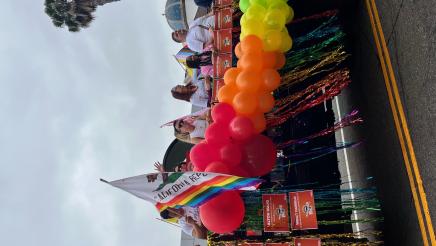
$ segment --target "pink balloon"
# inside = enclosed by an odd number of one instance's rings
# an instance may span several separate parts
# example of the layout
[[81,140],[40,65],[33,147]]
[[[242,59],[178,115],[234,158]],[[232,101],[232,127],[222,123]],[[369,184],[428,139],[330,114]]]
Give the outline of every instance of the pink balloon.
[[230,132],[230,134],[233,139],[241,141],[246,139],[253,135],[255,132],[254,124],[253,123],[248,117],[242,116],[237,116],[231,121],[229,126]]
[[267,137],[261,134],[257,134],[245,141],[241,144],[243,156],[241,163],[241,167],[249,173],[252,177],[265,175],[270,172],[273,168],[275,164],[277,152],[276,153],[276,148],[272,141]]
[[221,123],[217,122],[215,122],[208,126],[208,127],[205,132],[205,137],[207,141],[207,142],[211,143],[220,144],[224,144],[230,142],[230,132],[226,124]]
[[238,145],[234,143],[229,143],[220,148],[220,157],[223,162],[229,164],[227,165],[235,166],[239,164],[242,158],[242,156],[241,147]]
[[227,124],[236,116],[236,112],[235,111],[231,105],[226,103],[218,103],[212,108],[211,113],[212,118],[214,122],[222,123]]
[[229,169],[225,163],[218,161],[216,161],[209,164],[204,171],[207,172],[219,173],[224,174],[230,174],[230,170]]
[[199,211],[201,220],[205,227],[209,230],[219,234],[228,233],[232,232],[238,228],[239,228],[244,218],[245,213],[245,209],[243,201],[238,192],[234,191],[227,191],[210,200],[206,203],[200,206]]
[[209,163],[219,160],[218,151],[218,150],[209,144],[205,141],[202,141],[194,146],[191,150],[190,153],[190,158],[195,167],[196,167],[200,170],[204,170]]

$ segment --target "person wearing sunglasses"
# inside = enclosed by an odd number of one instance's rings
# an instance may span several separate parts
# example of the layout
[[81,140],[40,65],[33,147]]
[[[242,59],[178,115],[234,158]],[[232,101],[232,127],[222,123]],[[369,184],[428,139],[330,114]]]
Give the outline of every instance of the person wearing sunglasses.
[[174,134],[176,138],[182,141],[194,144],[201,142],[205,138],[204,135],[210,119],[210,109],[202,115],[193,117],[185,118],[178,119],[173,122]]

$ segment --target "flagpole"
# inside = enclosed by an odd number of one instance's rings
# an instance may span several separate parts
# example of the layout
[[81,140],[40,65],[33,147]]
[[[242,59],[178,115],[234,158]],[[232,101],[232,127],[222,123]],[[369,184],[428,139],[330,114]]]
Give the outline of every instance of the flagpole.
[[109,182],[101,178],[100,177],[100,181],[105,183],[109,184]]
[[154,218],[158,220],[169,224],[180,228],[180,226],[169,222],[163,219],[158,218]]

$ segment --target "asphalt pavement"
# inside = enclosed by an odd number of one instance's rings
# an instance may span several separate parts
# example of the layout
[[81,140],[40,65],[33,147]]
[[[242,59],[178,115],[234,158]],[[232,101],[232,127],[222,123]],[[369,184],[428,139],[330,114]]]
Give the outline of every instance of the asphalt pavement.
[[[436,60],[436,17],[436,6],[434,1],[404,0],[391,0],[375,1],[386,41],[407,124],[416,157],[416,168],[413,169],[410,148],[403,151],[395,123],[393,113],[385,84],[385,79],[378,53],[365,0],[359,0],[347,5],[345,16],[346,26],[350,35],[350,47],[352,55],[352,84],[338,97],[337,104],[343,114],[359,108],[366,122],[362,126],[345,129],[343,133],[345,140],[364,140],[364,146],[348,151],[347,158],[350,164],[349,169],[351,177],[363,177],[374,176],[382,205],[385,219],[384,228],[384,237],[386,245],[425,245],[425,241],[432,246],[431,231],[430,224],[436,223],[436,137]],[[428,204],[428,211],[427,221],[423,197],[418,188],[420,175],[422,179],[422,184]],[[404,152],[412,169],[408,175],[407,164],[403,157]],[[415,198],[412,192],[412,186],[416,187]],[[406,130],[401,132],[405,137]],[[415,208],[418,204],[420,212]],[[346,171],[343,166],[341,173]]]

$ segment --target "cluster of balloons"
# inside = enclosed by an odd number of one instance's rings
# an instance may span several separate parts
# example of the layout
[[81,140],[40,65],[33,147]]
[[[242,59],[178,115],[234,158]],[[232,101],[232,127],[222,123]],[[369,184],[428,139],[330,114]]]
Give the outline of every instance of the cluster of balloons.
[[[272,93],[280,84],[281,78],[277,70],[283,67],[285,63],[285,56],[282,54],[292,48],[292,40],[284,24],[291,21],[294,15],[292,8],[286,4],[286,0],[239,0],[240,8],[244,14],[241,18],[241,41],[235,48],[235,54],[239,59],[236,67],[228,69],[224,75],[224,86],[219,89],[218,94],[219,103],[213,107],[212,112],[213,123],[206,129],[205,140],[191,148],[190,157],[195,167],[194,171],[200,171],[221,173],[244,177],[253,177],[265,175],[271,171],[276,161],[276,147],[268,137],[260,134],[266,127],[265,113],[270,111],[274,106],[275,102]],[[245,209],[242,199],[237,191],[227,191],[209,201],[200,207],[200,218],[208,230],[221,234],[232,232],[238,228],[243,221]]]
[[219,89],[217,96],[219,101],[231,104],[238,115],[245,116],[251,119],[258,134],[266,129],[266,121],[263,113],[269,112],[274,106],[275,102],[272,93],[280,84],[281,78],[277,70],[284,66],[285,62],[285,56],[280,52],[263,51],[263,41],[254,35],[248,35],[235,47],[235,54],[239,59],[236,67],[231,68],[226,71],[224,75],[224,81],[225,85]]
[[195,168],[194,171],[220,173],[244,177],[253,177],[265,175],[271,171],[275,163],[276,157],[276,148],[272,141],[266,136],[256,133],[253,123],[248,117],[237,115],[232,106],[226,103],[220,103],[212,108],[212,118],[214,122],[208,127],[205,133],[205,140],[195,145],[190,152],[190,158]]
[[[194,166],[194,171],[220,173],[243,177],[253,177],[265,175],[271,171],[276,161],[276,148],[272,141],[266,136],[256,133],[254,126],[251,120],[245,116],[237,115],[235,111],[231,105],[226,103],[219,103],[212,108],[212,118],[214,122],[207,128],[204,140],[193,147],[190,152],[190,158]],[[199,208],[201,220],[208,230],[218,233],[228,233],[237,229],[243,221],[245,209],[242,199],[237,191],[227,191],[212,199]]]
[[286,0],[240,0],[239,5],[240,9],[244,13],[241,18],[240,25],[241,23],[241,31],[240,40],[244,39],[247,35],[255,35],[262,39],[264,43],[264,49],[267,51],[277,51],[286,52],[292,48],[292,40],[285,26],[285,24],[291,21],[294,16],[294,10],[288,5]]

